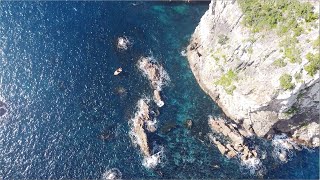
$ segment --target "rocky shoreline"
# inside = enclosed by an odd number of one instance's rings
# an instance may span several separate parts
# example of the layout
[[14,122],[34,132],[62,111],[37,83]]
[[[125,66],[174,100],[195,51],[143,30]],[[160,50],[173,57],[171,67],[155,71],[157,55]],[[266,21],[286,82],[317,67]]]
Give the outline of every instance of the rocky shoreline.
[[[193,35],[187,48],[187,56],[190,67],[199,85],[219,106],[228,117],[241,126],[247,131],[252,131],[257,136],[270,139],[277,134],[285,133],[297,143],[311,147],[319,147],[320,142],[319,137],[319,113],[320,109],[319,100],[319,91],[320,87],[319,70],[312,77],[305,72],[304,67],[308,62],[305,57],[308,52],[320,52],[315,48],[310,47],[311,45],[307,44],[305,39],[316,39],[319,31],[319,26],[312,28],[305,34],[298,36],[299,43],[297,45],[301,50],[301,63],[288,64],[287,67],[277,68],[272,65],[275,60],[283,56],[278,44],[280,40],[273,32],[268,32],[258,33],[254,35],[246,28],[241,23],[243,14],[240,9],[237,1],[218,1],[212,0],[209,6],[209,9],[203,16]],[[300,74],[300,80],[294,79],[295,87],[289,90],[282,90],[279,84],[279,77],[288,72],[293,75]],[[223,78],[232,81],[228,87],[224,87],[217,82]],[[254,41],[247,42],[251,37],[254,37]],[[319,5],[319,2],[313,2],[315,6]],[[231,78],[227,79],[229,74]],[[294,109],[294,113],[287,113],[293,111]]]

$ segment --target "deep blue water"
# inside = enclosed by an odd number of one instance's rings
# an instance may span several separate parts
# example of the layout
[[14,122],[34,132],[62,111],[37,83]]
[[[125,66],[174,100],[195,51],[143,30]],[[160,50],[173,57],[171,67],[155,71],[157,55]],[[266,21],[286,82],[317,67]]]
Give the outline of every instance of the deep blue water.
[[[207,2],[190,4],[174,2],[45,2],[0,2],[0,100],[7,102],[9,109],[7,114],[0,119],[0,178],[8,179],[87,178],[100,178],[106,169],[117,168],[122,172],[122,177],[126,179],[131,178],[253,178],[258,177],[233,159],[229,160],[220,155],[216,147],[209,144],[206,137],[208,115],[218,116],[222,113],[215,103],[201,91],[190,70],[186,58],[179,53],[187,46],[190,37],[201,17],[209,6]],[[150,170],[141,165],[142,158],[128,136],[128,120],[134,115],[136,103],[141,97],[151,96],[152,92],[147,80],[143,77],[137,68],[136,63],[139,56],[154,56],[164,67],[172,80],[163,90],[165,106],[161,108],[157,133],[149,137],[165,148],[163,161],[156,169]],[[265,178],[319,178],[319,149],[308,151],[296,152],[288,163],[284,164],[270,158],[264,162],[266,171]],[[133,41],[133,46],[127,51],[118,51],[115,45],[117,37],[125,35]],[[194,124],[191,130],[184,128],[185,119],[192,119]],[[271,152],[270,143],[257,139],[257,143]],[[113,136],[112,140],[102,141],[100,136],[110,132]],[[120,76],[114,78],[113,73],[119,66],[125,70]],[[120,95],[116,92],[118,88],[125,88],[127,93]],[[168,132],[164,128],[169,126],[176,127]],[[219,165],[221,169],[214,169],[213,165]]]

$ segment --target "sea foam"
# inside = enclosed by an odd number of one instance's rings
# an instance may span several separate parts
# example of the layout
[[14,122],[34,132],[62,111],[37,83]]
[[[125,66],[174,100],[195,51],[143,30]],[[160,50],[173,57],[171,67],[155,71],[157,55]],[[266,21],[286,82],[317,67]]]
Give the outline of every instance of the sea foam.
[[289,138],[288,138],[286,134],[282,134],[278,135],[275,135],[272,140],[272,144],[274,148],[273,151],[273,155],[275,158],[279,158],[281,161],[286,162],[292,157],[294,152],[293,149],[300,149],[300,147],[294,142]]
[[164,156],[164,148],[163,146],[159,146],[154,143],[153,148],[153,155],[149,156],[150,157],[145,157],[142,162],[142,165],[147,168],[149,169],[153,169],[154,168],[160,163],[161,163]]
[[102,178],[104,180],[109,180],[120,179],[122,178],[122,174],[119,169],[115,168],[113,168],[108,170],[107,170],[103,173]]

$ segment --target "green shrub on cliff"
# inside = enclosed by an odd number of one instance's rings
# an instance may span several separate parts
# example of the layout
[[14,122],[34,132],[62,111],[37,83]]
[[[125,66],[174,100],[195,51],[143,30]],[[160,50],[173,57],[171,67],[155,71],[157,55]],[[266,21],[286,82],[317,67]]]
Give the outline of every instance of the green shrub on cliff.
[[293,106],[289,108],[285,113],[287,115],[292,115],[297,113],[298,109],[296,106]]
[[319,35],[317,39],[313,41],[312,46],[313,44],[313,48],[318,49],[320,48],[319,45],[320,47],[320,37]]
[[280,67],[284,67],[288,64],[283,60],[285,59],[281,58],[276,60],[272,63],[274,66]]
[[292,82],[292,76],[288,74],[283,74],[279,79],[280,83],[280,86],[285,90],[292,89],[294,88],[294,84]]
[[296,72],[294,75],[294,79],[295,77],[296,81],[300,82],[302,77],[302,76],[301,72]]
[[300,52],[300,50],[295,47],[294,48],[294,44],[293,46],[285,48],[284,50],[284,54],[286,58],[287,57],[291,63],[301,63]]
[[308,58],[309,63],[305,66],[304,67],[304,68],[310,76],[314,76],[316,72],[320,69],[320,57],[319,53],[315,54],[308,53],[306,56],[307,60]]
[[225,45],[226,43],[229,39],[226,35],[219,35],[218,38],[218,43],[222,45]]
[[235,81],[237,79],[237,75],[234,71],[230,70],[229,71],[221,76],[220,79],[218,79],[215,83],[216,85],[220,85],[224,87],[225,91],[229,94],[232,94],[233,92],[236,88],[236,86],[232,85],[233,81]]
[[294,45],[299,42],[298,41],[296,37],[287,36],[279,43],[280,47],[284,48],[284,56],[289,59],[289,62],[294,63],[301,63],[300,50]]

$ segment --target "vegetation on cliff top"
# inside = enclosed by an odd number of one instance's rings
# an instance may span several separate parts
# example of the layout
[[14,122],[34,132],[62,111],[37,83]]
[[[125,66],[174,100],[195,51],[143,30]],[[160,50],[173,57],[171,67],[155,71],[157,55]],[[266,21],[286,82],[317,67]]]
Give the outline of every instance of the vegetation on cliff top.
[[253,32],[258,32],[264,30],[278,28],[278,33],[283,34],[289,31],[289,30],[293,30],[296,35],[300,35],[303,30],[299,25],[298,20],[303,19],[307,22],[311,22],[318,19],[318,15],[313,12],[313,7],[310,3],[304,2],[302,3],[297,0],[238,0],[241,9],[244,14],[243,22],[247,27],[252,28]]
[[[278,35],[284,37],[280,44],[281,50],[284,54],[284,57],[287,58],[290,63],[300,63],[302,62],[300,49],[295,45],[299,42],[296,37],[300,36],[305,30],[304,27],[305,27],[304,23],[310,23],[316,21],[318,18],[318,14],[314,13],[314,7],[308,2],[302,2],[298,0],[238,0],[238,3],[244,15],[242,23],[247,27],[251,29],[252,32],[260,32],[266,30],[266,31],[270,30],[275,29]],[[283,61],[276,61],[275,65],[280,67],[284,65]],[[312,44],[316,46],[320,43],[316,41]]]

